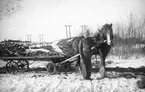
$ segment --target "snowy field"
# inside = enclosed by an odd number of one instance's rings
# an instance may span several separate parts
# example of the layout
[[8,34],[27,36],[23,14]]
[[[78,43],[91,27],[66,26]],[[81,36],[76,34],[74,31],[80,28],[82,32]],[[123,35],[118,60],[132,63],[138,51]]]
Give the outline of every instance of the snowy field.
[[[136,76],[141,75],[145,75],[145,72],[141,71],[139,71],[133,72],[136,70],[141,67],[145,66],[145,60],[144,58],[128,60],[118,60],[114,58],[113,57],[114,61],[113,61],[108,58],[106,61],[107,72],[106,73],[107,77],[103,79],[98,79],[98,73],[97,71],[93,69],[93,72],[91,76],[92,80],[83,80],[81,76],[78,73],[71,71],[66,74],[65,74],[62,72],[57,72],[57,73],[53,75],[49,75],[45,69],[41,71],[32,71],[21,73],[15,74],[17,75],[7,74],[0,74],[0,92],[145,92],[145,89],[139,89],[136,85],[137,80]],[[37,61],[39,62],[35,62],[29,66],[31,67],[29,68],[45,67],[47,63],[48,62],[41,62]]]
[[55,75],[48,75],[45,73],[26,73],[24,74],[13,75],[7,74],[1,74],[0,77],[0,92],[145,92],[145,90],[143,89],[139,89],[136,87],[136,83],[137,79],[133,78],[129,78],[129,79],[124,77],[112,78],[105,78],[100,80],[96,78],[95,74],[92,75],[93,80],[92,81],[88,80],[82,80],[80,76],[74,73],[68,74],[67,76],[63,74]]

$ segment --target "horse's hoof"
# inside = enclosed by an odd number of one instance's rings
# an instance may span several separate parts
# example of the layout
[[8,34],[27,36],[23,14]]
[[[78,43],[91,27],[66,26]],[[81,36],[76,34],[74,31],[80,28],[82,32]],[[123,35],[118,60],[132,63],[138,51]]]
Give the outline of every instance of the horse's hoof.
[[103,67],[101,67],[99,71],[100,74],[103,79],[106,75],[105,72],[105,68]]

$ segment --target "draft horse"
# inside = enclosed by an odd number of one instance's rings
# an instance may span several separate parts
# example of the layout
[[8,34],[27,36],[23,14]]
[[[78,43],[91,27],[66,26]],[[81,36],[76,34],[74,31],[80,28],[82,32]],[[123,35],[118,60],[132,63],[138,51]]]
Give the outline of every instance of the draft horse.
[[103,26],[99,31],[99,32],[95,37],[96,42],[98,41],[96,40],[101,40],[101,42],[98,47],[95,47],[96,50],[95,51],[93,50],[94,51],[93,54],[95,55],[99,55],[101,59],[100,67],[99,72],[101,76],[99,77],[104,78],[105,76],[105,61],[106,57],[108,54],[110,50],[113,45],[113,37],[114,39],[113,34],[112,24],[106,24],[104,25]]
[[91,67],[92,69],[91,63],[91,59],[92,55],[99,55],[101,58],[100,70],[99,71],[102,79],[103,78],[105,77],[105,59],[111,48],[113,39],[113,35],[112,24],[105,24],[99,31],[99,33],[97,33],[92,37],[88,37],[86,38],[82,36],[81,37],[77,37],[75,38],[73,43],[72,46],[74,50],[74,54],[78,54],[79,52],[80,56],[77,59],[77,66],[80,70],[80,71],[82,74],[84,79],[90,79],[91,73]]

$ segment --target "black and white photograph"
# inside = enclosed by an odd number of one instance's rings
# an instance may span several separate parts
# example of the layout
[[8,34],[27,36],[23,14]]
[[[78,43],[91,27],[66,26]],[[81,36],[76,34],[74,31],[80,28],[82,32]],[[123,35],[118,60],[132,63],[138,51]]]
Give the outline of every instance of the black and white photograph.
[[145,0],[0,0],[0,92],[145,92]]

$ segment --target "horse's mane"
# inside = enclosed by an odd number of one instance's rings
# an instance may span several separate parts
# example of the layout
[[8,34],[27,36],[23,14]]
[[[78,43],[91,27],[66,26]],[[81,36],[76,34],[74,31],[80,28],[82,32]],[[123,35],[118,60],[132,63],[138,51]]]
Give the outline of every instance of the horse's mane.
[[108,31],[103,29],[108,29],[112,28],[112,24],[109,24],[107,23],[105,24],[99,29],[95,32],[94,37],[97,39],[101,39],[102,35],[106,33]]

